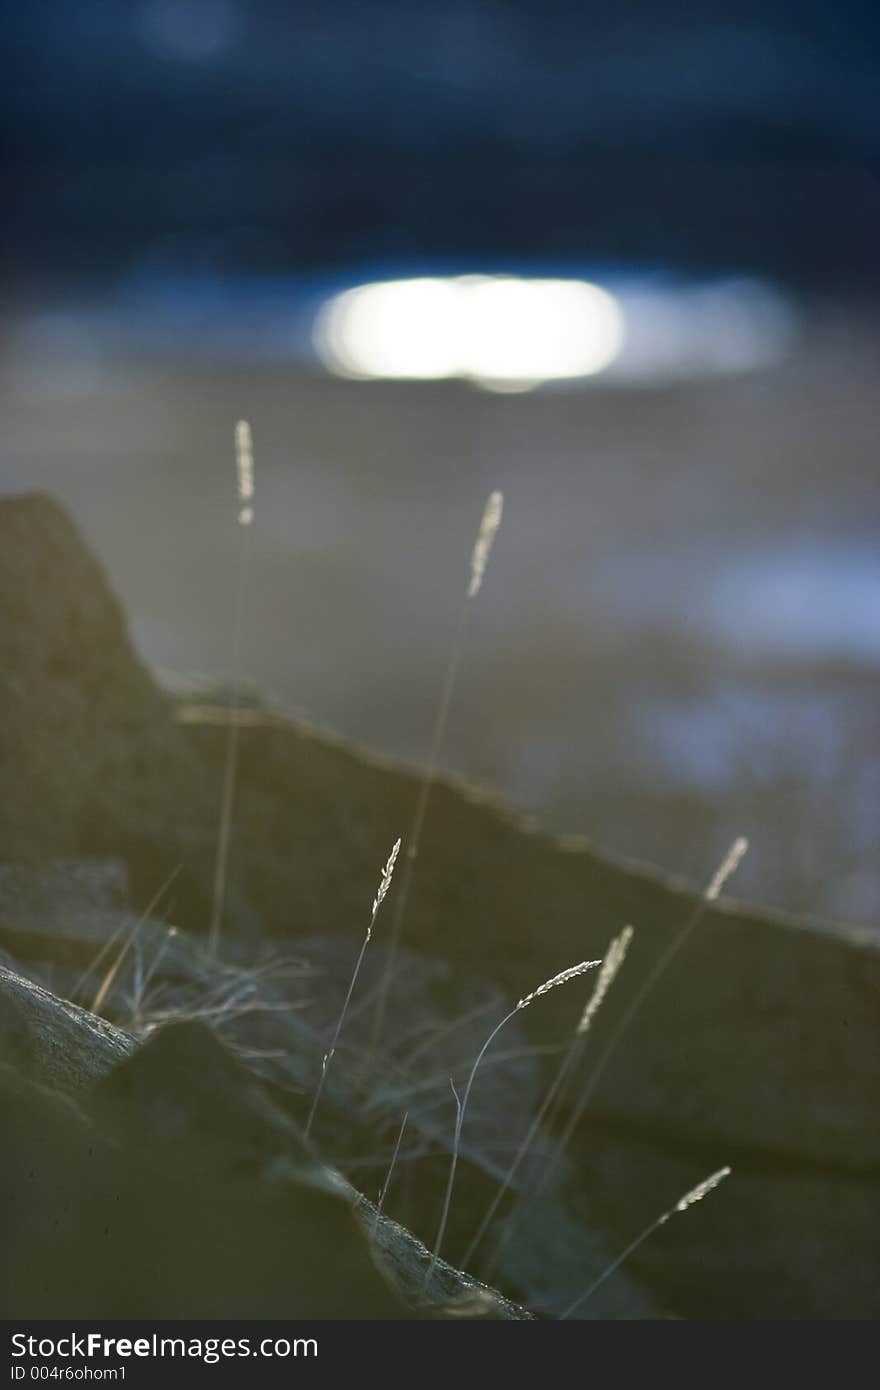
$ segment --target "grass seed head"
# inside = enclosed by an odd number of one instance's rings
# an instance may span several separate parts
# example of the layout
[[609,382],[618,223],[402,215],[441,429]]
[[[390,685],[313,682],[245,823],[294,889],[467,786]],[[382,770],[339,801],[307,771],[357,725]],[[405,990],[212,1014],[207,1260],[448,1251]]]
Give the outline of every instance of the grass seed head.
[[731,1166],[724,1166],[708,1177],[687,1193],[679,1200],[674,1209],[675,1212],[683,1212],[693,1205],[700,1201],[718,1186],[732,1171]]
[[471,557],[471,574],[467,597],[473,598],[480,590],[495,536],[501,521],[503,508],[503,495],[501,491],[493,491],[488,498],[478,534]]
[[247,421],[241,420],[236,423],[235,439],[237,486],[239,499],[242,504],[238,517],[240,525],[250,525],[253,519],[254,471],[252,440],[250,426]]
[[533,991],[519,1000],[516,1006],[517,1011],[526,1008],[537,998],[544,995],[559,986],[602,964],[600,960],[586,960],[576,965],[568,968],[546,981]]
[[611,942],[600,969],[595,986],[582,1015],[576,1031],[579,1036],[587,1032],[609,989],[622,965],[634,933],[632,926],[627,925]]
[[741,836],[735,840],[723,862],[719,867],[706,890],[705,896],[708,901],[715,901],[719,896],[725,884],[737,868],[748,848],[748,840]]
[[378,890],[373,902],[372,912],[374,918],[390,886],[394,868],[401,846],[401,841],[399,837],[394,845],[383,870]]

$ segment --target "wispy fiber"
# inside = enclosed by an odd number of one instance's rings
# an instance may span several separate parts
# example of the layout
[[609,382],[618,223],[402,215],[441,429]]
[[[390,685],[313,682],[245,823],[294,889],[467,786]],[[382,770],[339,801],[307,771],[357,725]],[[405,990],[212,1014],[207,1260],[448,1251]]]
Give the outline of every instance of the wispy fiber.
[[182,870],[179,864],[171,873],[150,901],[131,929],[115,959],[106,973],[91,1004],[91,1013],[99,1013],[110,991],[124,959],[136,940],[144,924],[155,909],[161,899]]

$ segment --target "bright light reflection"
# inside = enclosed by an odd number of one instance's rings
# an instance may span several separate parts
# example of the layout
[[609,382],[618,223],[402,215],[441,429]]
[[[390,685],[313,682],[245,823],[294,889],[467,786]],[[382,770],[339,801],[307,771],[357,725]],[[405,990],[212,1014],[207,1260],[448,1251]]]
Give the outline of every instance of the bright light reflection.
[[335,373],[363,379],[380,378],[437,379],[457,377],[471,379],[485,388],[503,391],[527,390],[546,381],[587,377],[603,370],[615,359],[624,341],[623,318],[616,298],[596,285],[581,281],[465,276],[444,279],[428,278],[383,282],[355,288],[335,297],[324,306],[315,325],[315,346],[322,360]]

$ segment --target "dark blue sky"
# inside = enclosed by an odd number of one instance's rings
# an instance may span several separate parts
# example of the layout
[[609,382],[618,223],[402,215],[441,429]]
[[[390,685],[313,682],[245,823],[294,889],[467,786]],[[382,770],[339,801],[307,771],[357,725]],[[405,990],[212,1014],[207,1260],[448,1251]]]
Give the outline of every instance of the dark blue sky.
[[6,289],[31,292],[77,281],[109,281],[146,261],[251,273],[369,261],[496,260],[652,261],[699,268],[717,265],[765,269],[793,279],[837,283],[872,277],[880,228],[880,5],[810,0],[683,4],[494,0],[360,0],[324,3],[269,0],[7,0],[4,10],[6,73],[0,96],[5,137],[2,266]]

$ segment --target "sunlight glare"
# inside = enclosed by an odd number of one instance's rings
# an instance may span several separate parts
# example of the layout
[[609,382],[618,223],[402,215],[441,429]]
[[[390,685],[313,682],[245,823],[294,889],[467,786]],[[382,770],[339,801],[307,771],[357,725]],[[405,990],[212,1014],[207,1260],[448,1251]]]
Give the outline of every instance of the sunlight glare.
[[467,378],[487,389],[506,391],[527,390],[546,381],[586,377],[604,370],[617,356],[623,341],[623,318],[617,302],[607,291],[585,281],[476,276],[426,278],[381,282],[350,289],[327,302],[315,324],[315,346],[323,362],[336,374],[357,378],[438,379]]

